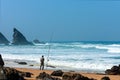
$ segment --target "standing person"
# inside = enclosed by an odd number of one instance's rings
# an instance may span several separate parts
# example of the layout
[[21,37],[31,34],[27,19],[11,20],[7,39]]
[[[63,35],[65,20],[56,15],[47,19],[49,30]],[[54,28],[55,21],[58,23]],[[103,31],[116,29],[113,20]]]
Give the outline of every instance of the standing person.
[[0,67],[3,67],[4,66],[4,62],[0,53]]
[[43,54],[40,60],[40,70],[43,70],[44,68],[44,57]]

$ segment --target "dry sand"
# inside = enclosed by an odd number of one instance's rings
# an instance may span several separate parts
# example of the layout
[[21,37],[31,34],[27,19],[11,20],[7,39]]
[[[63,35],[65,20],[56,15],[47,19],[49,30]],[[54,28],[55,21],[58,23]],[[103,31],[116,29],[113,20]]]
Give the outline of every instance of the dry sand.
[[[98,79],[96,80],[101,80],[102,77],[106,76],[110,78],[110,80],[120,80],[120,75],[108,75],[95,73],[91,73],[79,72],[79,73],[83,75],[84,76],[91,78]],[[48,73],[49,74],[50,74],[54,71],[50,70],[40,70],[36,69],[22,68],[16,68],[17,70],[25,72],[31,72],[33,74],[31,78],[24,78],[27,80],[36,80],[36,76],[40,75],[39,74],[39,73],[44,72]],[[64,72],[64,71],[63,70],[63,72]],[[78,72],[77,72],[77,73],[78,73]]]

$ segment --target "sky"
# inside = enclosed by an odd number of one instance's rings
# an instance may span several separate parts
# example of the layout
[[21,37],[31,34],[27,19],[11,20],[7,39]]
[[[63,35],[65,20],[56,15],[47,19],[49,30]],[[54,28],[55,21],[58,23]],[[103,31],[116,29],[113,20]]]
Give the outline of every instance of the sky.
[[9,41],[12,41],[13,29],[14,27],[18,29],[26,37],[28,41],[31,41],[35,39],[39,39],[41,41],[50,41],[51,37],[53,41],[120,41],[120,1],[118,0],[0,0],[0,30]]

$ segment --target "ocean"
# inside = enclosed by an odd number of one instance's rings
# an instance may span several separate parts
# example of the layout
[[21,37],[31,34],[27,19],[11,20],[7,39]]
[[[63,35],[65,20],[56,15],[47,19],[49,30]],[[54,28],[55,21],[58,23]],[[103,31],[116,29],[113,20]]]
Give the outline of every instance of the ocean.
[[[104,73],[105,70],[110,68],[115,65],[119,65],[120,63],[120,42],[114,41],[76,41],[72,42],[54,42],[42,44],[36,44],[33,46],[29,45],[19,46],[10,45],[8,46],[4,45],[0,45],[0,53],[2,56],[5,62],[5,66],[8,67],[31,68],[39,69],[39,65],[41,56],[44,55],[45,59],[45,65],[49,65],[54,66],[57,68],[47,67],[45,66],[45,69],[53,69],[60,70],[58,69],[64,70],[77,71],[94,72],[99,72]],[[27,65],[21,65],[16,62],[27,62]],[[48,60],[49,58],[49,62]]]

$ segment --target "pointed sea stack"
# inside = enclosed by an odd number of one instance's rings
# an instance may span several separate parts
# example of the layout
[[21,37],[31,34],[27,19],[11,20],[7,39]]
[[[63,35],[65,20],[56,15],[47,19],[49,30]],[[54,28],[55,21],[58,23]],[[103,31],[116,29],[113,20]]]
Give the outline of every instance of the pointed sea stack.
[[3,44],[8,45],[10,43],[4,35],[0,32],[0,44]]
[[27,41],[27,40],[21,32],[19,32],[15,27],[13,30],[14,34],[13,35],[13,43],[11,44],[18,45],[34,45],[32,43]]

